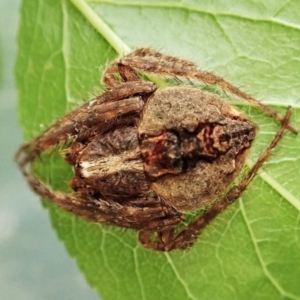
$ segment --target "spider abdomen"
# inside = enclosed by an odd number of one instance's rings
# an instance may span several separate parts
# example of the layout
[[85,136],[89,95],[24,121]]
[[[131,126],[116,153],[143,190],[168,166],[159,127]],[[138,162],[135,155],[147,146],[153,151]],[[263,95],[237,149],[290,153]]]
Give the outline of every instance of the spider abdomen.
[[149,176],[155,178],[151,186],[154,191],[165,199],[180,211],[188,211],[206,206],[218,197],[238,175],[244,163],[247,152],[256,135],[256,126],[239,112],[215,95],[194,88],[178,86],[158,90],[153,96],[149,98],[143,110],[138,129],[145,170]]

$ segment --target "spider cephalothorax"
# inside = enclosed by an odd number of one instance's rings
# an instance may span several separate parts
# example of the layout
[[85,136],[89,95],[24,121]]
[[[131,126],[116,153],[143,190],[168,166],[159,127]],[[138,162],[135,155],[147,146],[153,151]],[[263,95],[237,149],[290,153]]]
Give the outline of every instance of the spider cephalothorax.
[[[93,99],[62,118],[46,131],[32,141],[22,146],[17,155],[17,159],[32,188],[39,194],[56,203],[61,207],[90,221],[114,225],[139,230],[139,240],[145,247],[165,251],[189,248],[206,225],[218,214],[240,196],[282,136],[285,129],[297,132],[289,123],[291,112],[290,107],[283,119],[274,111],[214,74],[198,70],[193,63],[159,53],[149,49],[138,49],[110,65],[104,75],[104,82],[108,91]],[[180,86],[158,89],[154,83],[139,79],[138,72],[151,72],[161,75],[179,77],[216,85],[249,102],[280,122],[281,126],[271,143],[247,175],[235,186],[231,188],[221,200],[214,204],[202,215],[197,217],[189,224],[179,231],[174,229],[184,221],[184,214],[204,207],[212,203],[225,192],[240,172],[257,131],[256,125],[218,96],[201,90],[193,86]],[[53,191],[47,185],[34,176],[30,170],[30,165],[38,155],[56,145],[70,140],[66,151],[66,161],[74,167],[74,176],[70,185],[76,193],[68,194]]]

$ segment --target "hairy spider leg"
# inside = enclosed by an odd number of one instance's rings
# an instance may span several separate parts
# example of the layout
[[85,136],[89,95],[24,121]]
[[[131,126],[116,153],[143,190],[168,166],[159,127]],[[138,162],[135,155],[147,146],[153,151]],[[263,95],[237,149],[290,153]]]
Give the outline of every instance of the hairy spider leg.
[[[268,115],[280,122],[284,122],[284,118],[274,110],[239,89],[220,77],[210,72],[203,71],[197,68],[195,64],[189,61],[170,56],[164,55],[151,49],[141,48],[120,59],[117,63],[133,68],[137,71],[151,72],[160,75],[177,76],[186,78],[187,79],[193,79],[202,82],[206,84],[215,85],[225,91],[227,91],[248,102],[253,106],[258,108]],[[297,129],[289,123],[287,127],[292,133],[297,133]],[[116,62],[112,67],[114,71],[118,70]],[[109,77],[112,77],[111,73]]]
[[156,90],[155,84],[150,82],[144,82],[140,81],[120,84],[115,89],[93,99],[68,114],[58,121],[45,132],[29,143],[23,145],[16,154],[16,159],[21,167],[25,165],[31,161],[42,152],[62,142],[70,139],[80,134],[81,128],[89,127],[97,125],[99,131],[99,126],[103,126],[103,130],[111,127],[113,122],[120,116],[139,113],[143,107],[144,103],[140,97],[131,97],[135,95],[150,94]]
[[[119,86],[122,82],[130,82],[134,81],[139,82],[143,82],[140,78],[137,73],[134,69],[127,65],[126,66],[122,64],[118,61],[115,61],[107,68],[103,76],[103,81],[105,85],[108,89],[114,89]],[[119,78],[115,76],[118,74]]]
[[146,228],[149,230],[156,230],[168,228],[172,228],[177,225],[182,221],[182,216],[175,210],[160,199],[142,198],[133,201],[134,205],[122,205],[113,201],[107,201],[104,199],[84,198],[76,196],[76,193],[70,195],[54,191],[24,168],[23,167],[23,172],[27,179],[32,189],[38,194],[46,198],[57,205],[61,208],[78,216],[86,220],[97,223],[101,223],[134,229],[138,230],[142,228]]

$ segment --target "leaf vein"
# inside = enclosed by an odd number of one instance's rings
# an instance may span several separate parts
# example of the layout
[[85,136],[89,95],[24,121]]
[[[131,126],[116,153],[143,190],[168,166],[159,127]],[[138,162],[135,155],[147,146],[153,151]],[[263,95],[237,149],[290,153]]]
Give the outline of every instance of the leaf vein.
[[250,221],[248,219],[245,208],[242,199],[242,197],[239,202],[240,207],[242,215],[245,221],[246,227],[249,233],[259,262],[266,277],[270,282],[282,296],[287,297],[291,299],[299,300],[300,299],[298,296],[288,292],[284,290],[272,275],[267,268],[267,266],[264,261],[263,257],[261,253],[254,233],[251,227]]

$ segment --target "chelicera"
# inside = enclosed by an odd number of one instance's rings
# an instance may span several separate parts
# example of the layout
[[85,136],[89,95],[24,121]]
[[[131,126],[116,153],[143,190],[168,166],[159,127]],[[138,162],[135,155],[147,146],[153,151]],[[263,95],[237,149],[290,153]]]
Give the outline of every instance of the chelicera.
[[[277,145],[286,129],[296,133],[296,129],[288,123],[292,112],[290,107],[283,118],[275,111],[246,94],[220,77],[198,69],[192,62],[161,54],[150,49],[142,48],[114,62],[107,68],[103,79],[107,91],[63,117],[41,135],[21,147],[17,154],[17,160],[30,185],[34,191],[66,210],[89,221],[134,229],[139,232],[139,240],[145,247],[163,251],[189,248],[208,223],[239,197],[246,188],[262,165],[268,158],[272,149]],[[223,90],[231,93],[263,111],[281,124],[276,135],[249,172],[245,174],[239,183],[232,184],[241,171],[248,152],[257,133],[256,125],[218,96],[201,90],[195,86],[182,85],[158,89],[155,83],[141,79],[140,72],[185,79],[218,86]],[[54,191],[50,187],[35,176],[31,170],[32,163],[41,153],[52,148],[58,144],[65,145],[65,160],[74,167],[74,176],[70,184],[74,192],[70,194]],[[185,214],[198,210],[210,206],[202,215],[194,217],[190,223],[185,224]]]

